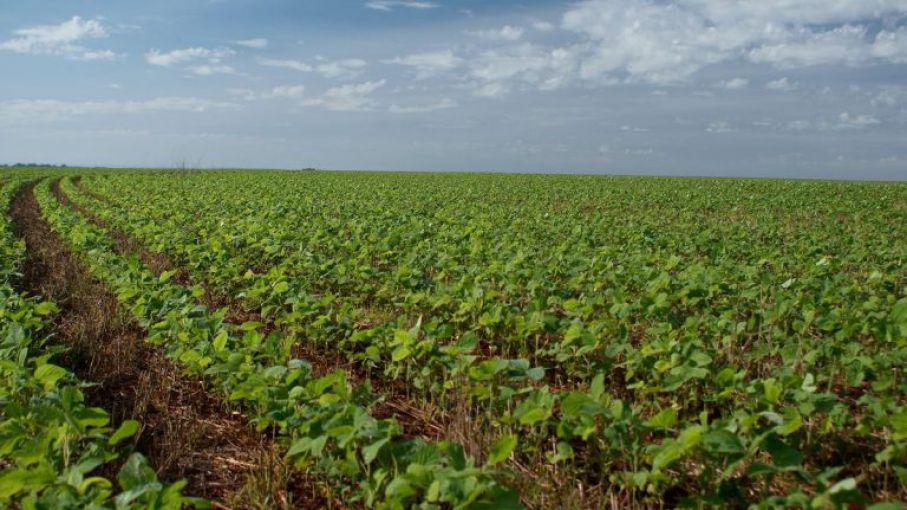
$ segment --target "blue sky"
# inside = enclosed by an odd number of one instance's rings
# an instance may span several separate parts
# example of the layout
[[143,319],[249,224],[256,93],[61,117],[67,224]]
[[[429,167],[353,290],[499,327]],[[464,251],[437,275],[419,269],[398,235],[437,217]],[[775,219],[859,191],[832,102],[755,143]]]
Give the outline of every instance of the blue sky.
[[621,0],[549,1],[353,0],[315,1],[187,0],[144,1],[6,1],[0,4],[0,162],[35,161],[86,165],[242,167],[634,173],[896,179],[907,179],[907,0]]

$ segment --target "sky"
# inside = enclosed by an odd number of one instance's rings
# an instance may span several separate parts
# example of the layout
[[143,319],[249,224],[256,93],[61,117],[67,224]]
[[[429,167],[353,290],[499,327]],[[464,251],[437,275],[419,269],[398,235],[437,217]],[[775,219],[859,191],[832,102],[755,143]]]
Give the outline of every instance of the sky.
[[99,0],[0,0],[0,163],[31,162],[109,166],[295,168],[747,176],[907,180],[907,0],[586,0],[582,1],[498,0],[158,0],[154,2]]

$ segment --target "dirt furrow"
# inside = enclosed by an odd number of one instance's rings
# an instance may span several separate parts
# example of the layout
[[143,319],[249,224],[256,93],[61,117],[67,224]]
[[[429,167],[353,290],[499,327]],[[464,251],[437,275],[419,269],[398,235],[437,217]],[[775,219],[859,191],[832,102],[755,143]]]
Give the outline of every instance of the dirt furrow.
[[186,493],[214,500],[222,508],[289,508],[321,508],[323,502],[304,484],[292,484],[297,490],[287,491],[291,475],[271,441],[250,429],[240,414],[206,391],[203,381],[183,374],[160,350],[144,343],[145,333],[118,306],[116,296],[92,275],[44,220],[31,184],[22,188],[14,198],[9,211],[16,233],[26,241],[27,252],[21,283],[22,290],[43,296],[58,303],[61,311],[55,322],[56,342],[70,349],[62,359],[80,378],[95,383],[86,393],[92,405],[105,408],[115,422],[137,418],[143,425],[136,437],[136,447],[148,457],[163,480],[186,478],[189,484]]

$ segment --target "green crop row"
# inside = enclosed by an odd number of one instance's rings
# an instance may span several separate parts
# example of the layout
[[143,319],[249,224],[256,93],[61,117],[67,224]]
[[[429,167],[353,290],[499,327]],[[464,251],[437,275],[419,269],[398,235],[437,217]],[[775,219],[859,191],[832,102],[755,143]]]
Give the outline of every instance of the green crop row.
[[[161,483],[142,454],[132,453],[124,462],[118,459],[129,449],[122,445],[140,428],[138,422],[129,419],[113,430],[109,417],[103,409],[87,406],[82,390],[84,386],[71,372],[51,361],[66,347],[50,345],[48,335],[53,316],[58,310],[53,303],[18,293],[13,287],[25,254],[25,243],[14,236],[6,212],[15,193],[24,181],[13,178],[0,185],[0,208],[5,212],[0,219],[0,508],[47,509],[83,509],[177,509],[186,505],[203,506],[203,502],[181,496],[185,482]],[[121,464],[116,480],[119,491],[112,481],[97,474],[102,467]]]
[[[204,374],[229,400],[241,403],[255,425],[262,429],[273,426],[287,437],[288,457],[301,467],[314,470],[329,478],[344,501],[361,502],[376,508],[510,508],[520,506],[513,492],[496,481],[494,464],[503,459],[491,457],[486,465],[478,465],[456,444],[448,442],[433,444],[417,439],[405,439],[396,420],[372,418],[368,410],[377,400],[367,387],[352,388],[342,370],[322,377],[313,377],[311,365],[304,360],[291,358],[292,342],[275,332],[263,334],[259,323],[236,325],[223,322],[223,314],[213,314],[197,302],[203,289],[170,283],[171,274],[155,275],[135,258],[116,255],[112,242],[99,230],[73,211],[59,204],[52,195],[47,181],[35,191],[51,226],[69,242],[74,252],[81,254],[93,273],[108,284],[150,334],[149,340],[164,347],[167,354],[195,373]],[[498,449],[499,456],[507,457],[502,444]]]

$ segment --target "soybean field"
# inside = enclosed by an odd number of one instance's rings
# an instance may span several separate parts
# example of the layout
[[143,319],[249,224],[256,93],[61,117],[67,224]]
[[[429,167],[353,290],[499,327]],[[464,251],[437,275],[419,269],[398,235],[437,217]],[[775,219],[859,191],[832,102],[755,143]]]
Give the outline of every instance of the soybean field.
[[595,176],[289,171],[199,171],[12,168],[0,176],[0,508],[375,508],[379,509],[706,508],[907,508],[907,430],[907,183]]

